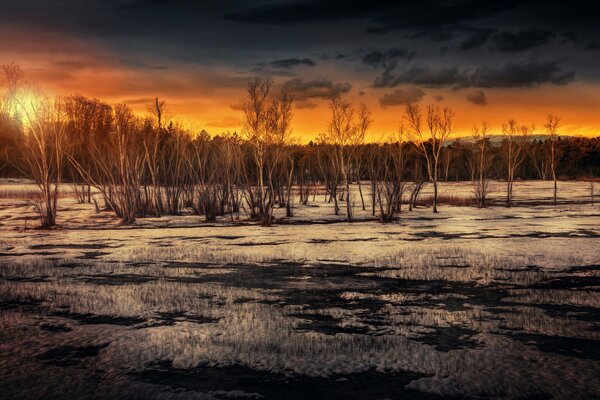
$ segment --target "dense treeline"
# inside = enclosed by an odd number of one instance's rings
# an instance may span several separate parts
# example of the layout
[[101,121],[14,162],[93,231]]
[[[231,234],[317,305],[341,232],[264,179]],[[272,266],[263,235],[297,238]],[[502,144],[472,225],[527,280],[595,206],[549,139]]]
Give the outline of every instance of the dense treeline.
[[[600,176],[600,137],[558,137],[556,142],[557,162],[557,173],[560,180],[570,180],[592,178]],[[476,145],[467,137],[457,139],[444,146],[443,150],[441,181],[461,181],[472,180],[473,176],[472,164],[474,155],[477,151]],[[541,136],[532,139],[526,160],[518,172],[518,176],[523,179],[552,179],[549,160],[550,148],[550,141]],[[22,177],[22,172],[11,162],[12,156],[17,153],[16,144],[19,139],[18,130],[2,117],[0,129],[0,177]],[[489,175],[491,179],[506,179],[505,152],[501,136],[491,136],[489,151],[492,160]],[[290,146],[294,149],[294,154],[302,154],[298,159],[309,156],[316,151],[315,148],[323,145],[314,140],[307,144]],[[372,152],[374,147],[386,147],[390,143],[364,143],[359,146],[357,151],[365,160]],[[198,135],[207,135],[210,140],[219,141],[224,138],[235,137],[244,140],[236,133],[219,133],[212,136],[206,131],[200,131]],[[368,173],[365,168],[361,168],[361,176],[363,180],[368,179]],[[410,157],[416,157],[415,152]],[[174,127],[168,128],[171,132]]]
[[[430,183],[434,185],[433,210],[437,213],[437,181],[473,180],[476,205],[485,208],[488,179],[507,180],[506,206],[511,206],[513,179],[570,179],[596,177],[600,172],[600,138],[561,138],[558,134],[560,120],[551,114],[543,130],[545,139],[534,139],[535,128],[509,120],[503,127],[502,136],[491,136],[485,123],[473,129],[472,137],[449,142],[448,138],[454,132],[452,111],[431,106],[422,109],[416,103],[408,105],[397,134],[379,143],[364,143],[373,118],[364,104],[357,107],[340,98],[330,101],[331,119],[326,131],[307,145],[295,144],[292,138],[293,97],[287,93],[275,93],[270,81],[255,80],[249,84],[244,106],[245,125],[242,134],[228,133],[212,136],[205,132],[191,132],[166,119],[166,104],[156,99],[148,108],[148,117],[138,117],[125,105],[110,105],[98,100],[76,95],[52,99],[42,97],[22,87],[23,73],[16,64],[2,66],[3,95],[0,116],[0,176],[25,176],[33,179],[40,189],[40,201],[36,204],[43,226],[55,225],[59,187],[66,182],[72,185],[80,202],[95,203],[97,209],[110,209],[127,224],[142,216],[176,214],[188,209],[210,221],[222,215],[232,219],[243,216],[271,225],[275,206],[285,208],[287,217],[293,216],[294,200],[305,204],[319,191],[324,190],[337,215],[342,209],[352,221],[354,204],[370,204],[372,214],[384,221],[393,221],[404,204],[410,210],[416,203],[423,185]],[[358,195],[349,189],[351,183],[358,183]]]
[[[557,173],[560,180],[593,178],[600,176],[600,137],[591,138],[581,137],[559,137],[556,142],[557,162]],[[442,181],[458,181],[473,180],[472,165],[473,156],[477,152],[475,144],[467,138],[460,138],[444,146],[442,161]],[[550,144],[549,140],[542,137],[533,139],[530,146],[529,154],[519,172],[519,177],[523,179],[551,179],[550,162],[549,164]],[[20,177],[23,173],[11,162],[12,155],[17,153],[16,146],[19,137],[15,128],[7,126],[5,118],[1,122],[0,134],[0,177]],[[492,164],[489,177],[493,179],[506,179],[506,173],[503,144],[501,136],[493,137],[489,148]],[[294,153],[301,153],[306,157],[321,145],[314,140],[304,145],[293,145]],[[386,143],[364,143],[359,146],[358,153],[365,157],[372,152],[372,147],[386,146]],[[221,133],[211,136],[205,131],[201,131],[198,135],[208,135],[213,140],[218,141],[225,137],[235,136],[242,139],[237,133]],[[367,172],[362,168],[362,179],[368,178]]]

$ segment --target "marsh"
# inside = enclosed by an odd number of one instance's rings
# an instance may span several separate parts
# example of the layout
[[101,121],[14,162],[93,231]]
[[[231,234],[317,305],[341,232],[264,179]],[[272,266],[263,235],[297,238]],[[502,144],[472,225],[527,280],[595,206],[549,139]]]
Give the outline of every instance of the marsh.
[[[438,215],[425,208],[402,214],[398,223],[321,221],[333,205],[323,202],[297,211],[298,218],[315,224],[278,224],[269,228],[232,222],[202,223],[193,215],[142,219],[135,225],[121,226],[114,217],[96,213],[93,206],[67,198],[62,203],[60,228],[53,230],[24,229],[23,217],[33,213],[23,199],[2,199],[0,253],[0,391],[8,398],[359,398],[587,398],[599,396],[600,255],[598,248],[600,213],[595,206],[575,202],[555,207],[495,207],[481,210],[447,205]],[[448,185],[445,190],[468,195],[467,186]]]

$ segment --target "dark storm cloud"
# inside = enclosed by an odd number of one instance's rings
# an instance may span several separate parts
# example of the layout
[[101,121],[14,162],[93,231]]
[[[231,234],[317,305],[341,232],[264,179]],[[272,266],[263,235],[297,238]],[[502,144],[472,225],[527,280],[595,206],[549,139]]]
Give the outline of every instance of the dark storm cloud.
[[411,87],[403,89],[397,89],[390,93],[384,94],[379,100],[380,106],[385,107],[399,105],[420,101],[426,93],[423,90],[417,87]]
[[[514,53],[539,47],[550,43],[557,37],[557,33],[548,30],[532,29],[522,30],[514,32],[509,31],[497,32],[493,29],[466,29],[467,33],[467,38],[462,41],[459,45],[460,50],[469,50],[480,47],[490,42],[489,49],[496,51],[508,53]],[[565,32],[560,36],[565,40],[573,42],[577,42],[572,33]]]
[[374,87],[395,87],[402,84],[412,84],[430,87],[452,87],[456,89],[469,87],[498,88],[530,87],[545,84],[563,85],[575,80],[575,73],[571,71],[566,71],[562,69],[557,61],[545,62],[507,63],[497,67],[477,67],[465,69],[454,66],[438,68],[432,68],[424,66],[414,66],[398,73],[385,73],[376,78]]
[[503,13],[512,13],[511,17],[516,23],[525,18],[534,19],[538,22],[551,22],[557,25],[593,24],[596,19],[594,11],[598,11],[596,6],[590,0],[574,0],[567,2],[560,0],[489,0],[484,2],[476,0],[456,0],[452,1],[434,0],[411,0],[400,2],[391,0],[349,1],[341,0],[291,0],[289,1],[275,1],[259,5],[250,5],[234,12],[225,13],[223,18],[240,22],[264,24],[284,24],[345,19],[362,19],[371,23],[369,29],[379,33],[396,29],[421,30],[438,30],[434,28],[489,19]]
[[339,0],[296,0],[291,1],[271,3],[248,8],[238,12],[226,14],[223,18],[235,21],[268,24],[281,24],[340,19],[365,19],[370,22],[369,31],[373,33],[383,33],[394,30],[407,29],[422,31],[434,30],[439,33],[438,27],[491,16],[497,12],[514,8],[519,2],[514,0],[491,0],[484,3],[474,0],[460,0],[451,2],[428,0],[399,2],[390,0],[378,0],[350,2]]
[[[479,49],[493,53],[517,53],[547,45],[558,43],[559,32],[570,32],[573,39],[562,40],[563,48],[552,47],[552,58],[570,58],[571,69],[585,71],[583,75],[599,75],[591,69],[589,64],[568,56],[576,52],[594,52],[600,42],[600,26],[597,22],[598,6],[588,0],[574,0],[567,2],[559,0],[492,0],[488,1],[464,0],[445,1],[439,0],[410,0],[401,2],[380,0],[350,2],[339,0],[280,0],[241,8],[235,12],[226,14],[225,18],[232,21],[277,26],[306,26],[309,30],[322,31],[325,36],[331,27],[317,24],[321,22],[336,23],[340,21],[353,21],[353,30],[362,29],[370,33],[382,34],[380,41],[394,42],[391,38],[401,38],[404,44],[413,40],[421,40],[420,46],[426,50],[439,41],[445,41],[441,55],[464,57],[472,64],[486,65],[487,58],[475,61],[467,55],[470,50]],[[385,59],[384,51],[374,51],[362,57],[363,63],[373,66],[381,66]],[[394,66],[383,66],[387,72],[384,78],[388,78]],[[421,57],[428,51],[419,51]],[[549,81],[557,81],[554,76]]]
[[328,61],[329,60],[339,61],[342,60],[349,61],[354,59],[353,55],[340,53],[334,54],[330,54],[326,53],[320,55],[320,59]]
[[389,68],[390,64],[394,63],[399,59],[404,59],[409,60],[413,58],[415,54],[415,51],[410,51],[404,48],[392,48],[382,51],[372,51],[364,55],[362,59],[364,63],[373,67],[380,67]]
[[310,58],[287,58],[270,61],[271,62],[262,62],[256,63],[257,67],[250,70],[258,75],[266,77],[292,77],[296,76],[295,71],[291,71],[297,67],[315,67],[317,64]]
[[481,46],[487,42],[490,37],[495,31],[494,29],[475,29],[469,34],[468,38],[461,42],[459,46],[460,50],[470,50]]
[[[473,87],[517,87],[567,83],[576,77],[587,81],[600,79],[600,72],[596,69],[600,39],[597,8],[592,1],[578,0],[492,0],[484,2],[473,0],[408,0],[403,2],[388,0],[353,1],[331,0],[207,0],[200,2],[156,0],[54,0],[0,0],[0,32],[10,26],[18,40],[18,30],[30,32],[33,38],[66,37],[86,48],[102,49],[103,60],[110,58],[112,64],[141,71],[159,68],[202,70],[212,69],[219,78],[210,80],[213,87],[240,87],[255,75],[286,79],[322,76],[321,69],[333,74],[332,63],[340,74],[362,82],[373,79],[365,65],[379,71],[375,86],[395,88],[402,83],[426,86]],[[25,49],[36,55],[35,40],[22,40],[17,48],[15,39],[0,33],[0,57]],[[61,55],[60,62],[83,62],[75,54],[82,51],[61,45],[59,40],[47,39],[40,46]],[[519,55],[512,64],[506,66],[507,56]],[[561,64],[539,61],[544,59],[565,60]],[[408,66],[413,61],[428,67]],[[354,78],[357,71],[365,76]],[[382,34],[375,37],[367,32]]]
[[[467,38],[462,41],[459,45],[460,50],[469,50],[483,46],[487,43],[491,43],[490,50],[502,52],[518,52],[542,46],[551,43],[558,35],[554,32],[546,30],[533,29],[516,31],[517,32],[507,31],[497,32],[493,29],[472,29],[468,34]],[[576,42],[577,40],[573,38],[573,33],[564,33],[560,36],[569,41]]]
[[555,36],[555,32],[536,30],[523,30],[516,32],[504,32],[496,34],[491,37],[491,40],[495,49],[502,52],[517,52],[544,45],[550,42]]
[[[351,30],[361,29],[376,33],[400,31],[409,38],[426,36],[435,40],[448,40],[464,29],[480,30],[471,34],[473,42],[481,41],[486,29],[507,30],[507,24],[525,30],[540,26],[547,30],[553,28],[563,31],[574,30],[582,37],[592,28],[597,34],[597,6],[590,0],[572,0],[568,2],[557,0],[489,0],[484,2],[476,0],[409,0],[400,2],[392,0],[347,1],[343,0],[263,0],[259,1],[241,0],[192,2],[180,0],[90,0],[84,1],[0,0],[3,12],[0,20],[17,23],[25,22],[60,27],[72,33],[99,33],[111,36],[125,34],[142,34],[162,40],[172,40],[174,34],[188,33],[178,36],[177,40],[197,44],[197,38],[206,30],[212,30],[220,26],[224,29],[210,39],[220,41],[235,38],[242,43],[246,37],[258,35],[260,30],[244,31],[233,28],[227,21],[285,26],[292,25],[309,25],[314,22],[325,21],[334,23],[345,20],[363,21]],[[319,27],[315,33],[327,33],[324,27]],[[255,42],[254,46],[261,47],[261,42]],[[306,28],[306,32],[313,30],[312,26]],[[287,39],[279,36],[277,41]]]
[[350,92],[352,87],[350,83],[335,83],[327,79],[318,79],[306,81],[300,78],[296,78],[286,81],[282,86],[282,90],[286,91],[294,95],[294,98],[299,101],[314,99],[331,99]]
[[[303,59],[295,58],[287,58],[285,59],[281,59],[268,62],[267,65],[276,68],[291,68],[299,66],[308,66],[313,67],[317,65],[312,59],[308,58],[301,58]],[[265,65],[265,63],[259,63],[259,65]]]
[[572,82],[575,78],[575,73],[572,71],[563,71],[557,61],[539,63],[535,62],[521,63],[508,63],[498,68],[486,67],[477,68],[462,84],[462,86],[468,86],[492,88],[496,87],[505,88],[534,86],[544,84],[563,85]]
[[331,0],[307,0],[309,1],[295,0],[297,1],[278,2],[250,7],[243,10],[226,14],[222,18],[240,22],[244,22],[268,24],[278,24],[297,23],[318,20],[330,20],[340,18],[363,18],[394,7],[394,1],[386,1],[376,0],[368,3],[339,1]]
[[585,49],[585,50],[592,51],[599,50],[600,48],[600,43],[598,42],[590,42],[586,44]]
[[394,87],[403,84],[414,84],[426,86],[449,86],[455,84],[460,81],[464,80],[464,73],[454,66],[435,69],[429,67],[419,66],[414,66],[406,70],[396,73],[386,71],[375,80],[374,87],[378,88],[389,87]]
[[467,100],[472,103],[478,105],[486,105],[487,103],[487,98],[485,92],[484,92],[480,90],[475,90],[477,91],[472,92],[467,95]]
[[121,10],[136,9],[142,9],[150,7],[167,5],[172,4],[179,3],[183,2],[180,0],[131,0],[133,1],[128,1],[123,4],[117,6],[116,8]]

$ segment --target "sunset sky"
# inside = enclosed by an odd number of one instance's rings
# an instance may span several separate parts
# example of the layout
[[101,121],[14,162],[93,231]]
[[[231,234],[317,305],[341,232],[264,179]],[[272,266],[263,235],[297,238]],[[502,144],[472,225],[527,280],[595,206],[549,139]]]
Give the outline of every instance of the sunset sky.
[[195,129],[205,128],[212,133],[240,130],[242,115],[240,104],[247,83],[256,76],[272,78],[277,87],[291,91],[297,98],[293,131],[303,142],[311,139],[326,128],[328,120],[327,98],[340,94],[357,103],[364,102],[373,110],[372,138],[397,130],[407,100],[449,106],[457,112],[457,135],[469,133],[472,125],[486,119],[496,132],[502,122],[510,118],[542,127],[546,114],[553,112],[562,117],[561,134],[594,136],[600,134],[600,25],[591,1],[483,1],[463,0],[443,1],[423,0],[402,2],[378,0],[360,2],[303,0],[273,1],[227,0],[198,2],[155,0],[32,0],[0,1],[0,64],[11,62],[21,64],[28,79],[50,94],[82,94],[112,103],[125,102],[141,114],[154,96],[166,100],[172,116]]

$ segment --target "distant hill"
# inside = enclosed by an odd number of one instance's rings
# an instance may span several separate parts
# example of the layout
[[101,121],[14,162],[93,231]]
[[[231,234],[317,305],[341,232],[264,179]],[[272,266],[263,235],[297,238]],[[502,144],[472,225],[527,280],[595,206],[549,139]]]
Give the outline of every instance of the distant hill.
[[[474,143],[475,141],[473,137],[469,136],[463,136],[462,137],[450,138],[443,143],[447,145],[457,142],[468,143]],[[504,138],[504,135],[488,135],[489,139],[492,144],[500,144]],[[549,138],[549,135],[541,134],[534,134],[536,135],[531,135],[531,139],[538,141],[543,141]],[[559,139],[565,139],[577,137],[570,135],[559,135]]]

